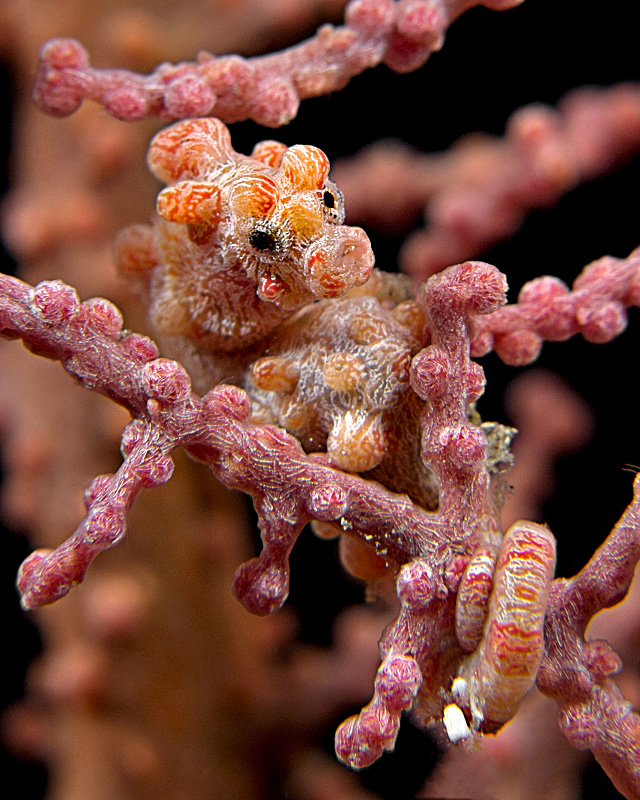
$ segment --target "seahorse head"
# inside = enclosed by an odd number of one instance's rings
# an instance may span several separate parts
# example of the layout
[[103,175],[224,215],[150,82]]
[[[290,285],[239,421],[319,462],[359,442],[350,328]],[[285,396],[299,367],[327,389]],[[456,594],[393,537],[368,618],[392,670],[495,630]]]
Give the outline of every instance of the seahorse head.
[[328,178],[329,160],[319,148],[308,145],[287,146],[271,141],[259,143],[250,156],[243,156],[233,150],[227,128],[217,119],[194,119],[178,123],[160,132],[150,147],[149,164],[154,174],[169,184],[158,196],[158,212],[166,220],[187,225],[188,236],[197,246],[218,248],[220,257],[241,264],[261,300],[292,310],[315,299],[337,297],[368,280],[374,261],[368,237],[361,229],[344,225],[344,204],[341,192]]

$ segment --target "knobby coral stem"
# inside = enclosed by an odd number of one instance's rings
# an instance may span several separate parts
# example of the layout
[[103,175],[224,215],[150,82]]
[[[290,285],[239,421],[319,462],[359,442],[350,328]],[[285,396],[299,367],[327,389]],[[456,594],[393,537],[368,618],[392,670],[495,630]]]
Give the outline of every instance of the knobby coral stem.
[[[97,551],[114,544],[124,534],[124,515],[140,488],[164,482],[170,476],[170,450],[183,445],[194,457],[205,462],[223,483],[251,494],[262,519],[266,552],[251,568],[258,584],[248,585],[243,599],[252,610],[270,610],[285,601],[288,576],[286,556],[302,526],[310,519],[336,520],[362,538],[373,541],[393,559],[403,563],[426,549],[441,553],[447,546],[446,527],[436,516],[416,506],[406,496],[393,494],[378,484],[342,472],[306,455],[296,440],[280,428],[250,423],[251,404],[240,388],[221,385],[201,399],[192,392],[189,377],[178,363],[157,357],[157,349],[149,339],[122,331],[122,319],[113,305],[100,299],[80,303],[74,291],[60,281],[46,282],[33,288],[15,278],[0,276],[0,329],[5,338],[20,338],[36,353],[61,362],[82,384],[125,406],[134,418],[123,434],[122,447],[126,460],[116,476],[100,477],[88,493],[89,513],[70,540],[51,554],[34,556],[23,569],[21,587],[29,607],[54,601],[80,580]],[[238,589],[245,585],[239,577]]]
[[[461,409],[483,391],[482,371],[455,350],[466,341],[466,327],[449,329],[453,321],[451,304],[461,303],[474,318],[475,346],[493,336],[494,345],[512,335],[504,319],[514,318],[527,337],[534,325],[539,337],[558,338],[556,319],[579,319],[594,328],[626,304],[639,304],[638,254],[636,250],[626,261],[606,257],[587,268],[571,293],[549,277],[525,286],[517,305],[495,310],[505,286],[495,282],[498,273],[487,265],[469,263],[432,278],[422,300],[433,327],[434,345],[416,356],[412,370],[413,389],[431,405],[423,424],[423,457],[437,471],[442,489],[442,503],[437,515],[418,508],[405,496],[393,494],[381,486],[327,466],[322,460],[305,455],[296,439],[279,429],[250,423],[250,404],[242,389],[220,386],[201,399],[192,392],[189,376],[178,363],[157,358],[157,347],[147,338],[123,332],[120,312],[107,301],[96,299],[80,303],[74,291],[60,281],[46,282],[33,288],[15,278],[1,277],[0,325],[5,338],[20,337],[33,352],[58,360],[85,386],[104,394],[127,408],[135,419],[123,441],[123,453],[131,453],[130,437],[138,425],[144,430],[142,455],[152,461],[146,429],[155,427],[165,442],[160,465],[174,446],[185,446],[192,455],[208,464],[223,483],[251,494],[263,521],[265,553],[238,578],[237,588],[241,591],[249,568],[256,578],[263,568],[273,576],[276,563],[280,589],[273,595],[273,582],[262,582],[273,598],[265,607],[259,593],[244,598],[249,606],[271,608],[283,602],[287,591],[287,555],[303,525],[310,519],[339,522],[344,529],[375,545],[379,553],[401,565],[432,549],[439,564],[445,564],[459,530],[468,525],[471,506],[479,519],[485,513],[486,475],[475,468],[484,446],[461,416]],[[58,569],[62,582],[75,583],[82,570],[78,564],[72,568],[66,554],[67,567]],[[84,570],[96,548],[87,546],[84,527],[77,541],[82,541]],[[50,588],[40,597],[44,603],[55,599],[58,591]],[[458,503],[460,480],[465,486],[465,503]],[[620,330],[620,326],[607,327],[608,337]],[[470,286],[483,290],[475,297]]]
[[588,265],[576,279],[571,290],[559,279],[546,275],[529,282],[520,291],[517,303],[505,306],[494,313],[477,319],[471,347],[472,355],[478,357],[494,350],[505,363],[515,366],[522,366],[533,362],[538,356],[544,341],[563,341],[580,332],[590,342],[601,344],[609,342],[622,333],[627,325],[627,307],[640,306],[640,249],[636,248],[625,260],[606,255]]
[[295,117],[301,99],[322,95],[343,88],[351,78],[382,62],[399,72],[408,72],[421,66],[433,51],[440,48],[448,25],[467,9],[481,5],[498,11],[520,5],[521,0],[353,0],[345,10],[345,26],[324,25],[312,39],[273,55],[244,59],[238,56],[215,57],[207,53],[201,54],[196,63],[163,64],[151,74],[145,76],[123,70],[97,69],[91,67],[86,50],[73,39],[54,39],[44,46],[33,95],[42,109],[59,117],[73,113],[86,98],[98,101],[113,117],[133,121],[148,116],[159,116],[164,119],[179,119],[196,116],[213,115],[228,123],[250,118],[263,125],[274,127],[285,124]]
[[601,640],[585,641],[584,634],[588,622],[599,611],[621,601],[628,591],[640,554],[640,477],[635,478],[633,500],[605,541],[582,570],[570,580],[558,579],[553,583],[545,624],[545,653],[536,683],[541,691],[554,699],[560,707],[559,723],[564,734],[577,748],[590,748],[617,788],[628,798],[640,798],[640,715],[634,713],[611,677],[621,668],[620,659],[606,642]]
[[[288,555],[303,525],[310,519],[336,522],[400,565],[397,589],[403,607],[396,623],[388,628],[382,646],[384,656],[371,704],[338,731],[337,746],[343,760],[362,767],[394,743],[401,711],[410,707],[417,692],[426,717],[433,713],[433,702],[455,663],[443,662],[431,646],[453,628],[456,557],[474,547],[481,527],[490,524],[483,442],[467,422],[466,405],[483,391],[482,375],[469,359],[469,341],[477,314],[500,318],[505,282],[496,268],[477,262],[458,265],[433,278],[423,289],[420,301],[430,322],[432,343],[413,359],[412,388],[429,406],[423,420],[422,454],[441,480],[443,502],[437,512],[428,512],[379,485],[330,467],[322,456],[307,456],[296,439],[275,426],[252,424],[249,397],[238,387],[220,385],[201,398],[193,393],[189,376],[179,364],[159,357],[151,340],[123,331],[119,310],[105,300],[95,299],[80,303],[74,290],[57,280],[32,287],[16,279],[0,275],[0,331],[5,338],[20,338],[36,353],[61,362],[79,382],[125,406],[134,418],[122,436],[123,465],[114,476],[97,477],[85,496],[88,514],[72,537],[53,552],[35,552],[24,564],[20,579],[26,607],[36,607],[61,597],[82,578],[95,553],[116,543],[124,535],[126,512],[142,487],[159,485],[171,476],[170,450],[179,445],[207,464],[223,483],[251,494],[260,515],[264,546],[261,556],[239,569],[235,588],[248,609],[265,614],[285,601],[288,584]],[[631,797],[639,797],[640,722],[611,679],[620,661],[604,642],[584,642],[584,627],[594,613],[624,597],[640,552],[640,478],[636,479],[634,501],[585,569],[571,580],[554,582],[545,623],[545,651],[537,685],[560,704],[562,729],[574,744],[592,749],[616,784]],[[586,314],[613,305],[638,304],[637,252],[625,261],[605,258],[588,268],[576,282],[574,292]],[[602,574],[611,577],[603,587]]]
[[99,553],[114,546],[125,536],[127,514],[142,488],[161,485],[171,477],[173,464],[168,454],[173,445],[156,425],[148,425],[144,430],[138,425],[137,442],[133,442],[132,428],[136,427],[133,422],[123,434],[123,449],[129,451],[119,470],[113,475],[98,476],[85,493],[85,504],[88,513],[71,537],[55,550],[40,549],[31,554],[20,567],[17,584],[22,596],[22,607],[32,609],[52,602],[66,595],[72,587],[82,581],[90,564]]
[[[471,555],[486,529],[495,528],[486,460],[486,439],[482,431],[468,422],[467,406],[482,394],[484,383],[483,371],[469,359],[470,320],[477,314],[489,314],[505,302],[506,281],[496,268],[480,262],[470,262],[449,268],[423,286],[419,299],[428,321],[432,342],[413,358],[411,378],[413,389],[426,403],[422,421],[422,458],[435,472],[440,488],[440,502],[436,516],[446,529],[450,547],[442,554],[422,550],[415,559],[402,565],[395,582],[402,609],[396,621],[388,627],[381,642],[383,661],[376,679],[373,699],[360,713],[346,720],[336,732],[336,753],[349,766],[363,768],[394,747],[402,711],[411,708],[419,691],[425,711],[420,719],[427,724],[442,716],[441,696],[451,679],[458,649],[452,634],[455,599],[444,573],[456,572],[456,555]],[[449,647],[437,647],[449,637]]]

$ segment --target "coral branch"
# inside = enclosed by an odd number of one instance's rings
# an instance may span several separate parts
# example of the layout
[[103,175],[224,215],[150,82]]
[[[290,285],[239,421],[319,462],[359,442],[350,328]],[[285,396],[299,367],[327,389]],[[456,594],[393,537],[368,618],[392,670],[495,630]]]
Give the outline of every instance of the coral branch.
[[442,653],[433,645],[453,632],[456,576],[477,544],[497,537],[496,507],[490,491],[485,432],[469,421],[467,406],[483,393],[483,371],[469,360],[469,332],[473,316],[488,313],[504,302],[505,280],[493,266],[467,262],[434,277],[424,288],[420,300],[430,325],[432,344],[414,358],[411,379],[415,392],[427,402],[422,421],[422,457],[434,470],[442,491],[437,512],[426,511],[379,485],[329,467],[325,455],[306,456],[296,439],[277,427],[252,424],[250,400],[240,388],[220,385],[201,398],[193,394],[187,372],[175,362],[156,357],[151,342],[122,331],[120,317],[112,305],[96,299],[80,304],[75,293],[61,282],[43,283],[33,289],[18,280],[4,277],[0,283],[2,332],[7,337],[21,336],[32,350],[60,361],[84,385],[126,406],[135,418],[126,429],[120,446],[126,459],[117,474],[96,479],[86,496],[88,513],[74,535],[52,553],[36,552],[24,563],[19,582],[26,607],[37,607],[66,594],[81,578],[97,552],[113,545],[123,536],[127,509],[142,487],[159,485],[171,475],[170,451],[178,445],[206,464],[225,485],[251,494],[260,518],[264,547],[259,557],[243,565],[236,574],[235,592],[249,610],[262,615],[283,604],[288,592],[288,555],[303,525],[312,519],[339,524],[343,530],[369,544],[389,562],[401,566],[396,587],[403,607],[397,622],[388,629],[382,645],[384,656],[372,704],[337,733],[340,756],[355,766],[364,766],[394,744],[401,711],[410,707],[419,688],[422,720],[442,717],[441,686],[450,680],[458,648]]
[[115,475],[97,477],[85,493],[85,503],[88,513],[73,535],[60,547],[53,551],[37,550],[24,561],[18,576],[18,587],[22,595],[22,604],[25,609],[35,608],[54,601],[65,595],[73,586],[82,581],[88,567],[98,553],[117,544],[126,534],[126,515],[142,488],[157,486],[169,479],[173,470],[173,464],[168,454],[173,445],[157,426],[149,425],[144,429],[132,422],[123,434],[122,447],[127,457]]
[[547,276],[530,281],[520,291],[517,303],[505,306],[492,314],[477,320],[477,328],[472,343],[472,354],[477,357],[494,350],[505,363],[516,366],[532,363],[538,356],[544,341],[563,341],[580,332],[591,343],[605,343],[611,341],[625,329],[627,322],[626,307],[640,306],[640,249],[635,249],[626,260],[606,256],[588,265],[576,279],[571,290],[559,279]]
[[[513,233],[529,209],[552,205],[562,193],[619,165],[640,150],[640,86],[624,84],[569,93],[554,109],[529,105],[510,118],[504,138],[475,135],[432,157],[384,145],[335,175],[361,221],[399,233],[423,211],[429,227],[409,237],[400,268],[411,278],[379,272],[365,231],[346,225],[342,190],[329,177],[329,159],[317,146],[259,141],[250,156],[235,152],[225,123],[249,119],[276,128],[294,118],[302,100],[340,90],[356,76],[382,63],[398,73],[417,69],[441,46],[451,23],[470,8],[512,9],[522,0],[236,0],[232,12],[220,1],[203,24],[202,4],[106,5],[95,15],[78,14],[78,0],[24,13],[19,0],[0,10],[1,33],[11,33],[10,57],[31,71],[46,29],[33,97],[50,116],[69,116],[92,99],[108,113],[84,110],[64,122],[18,113],[29,136],[17,173],[37,172],[33,186],[25,179],[7,201],[4,234],[34,286],[0,275],[0,337],[60,363],[76,383],[114,402],[94,397],[81,408],[55,383],[34,381],[19,363],[18,345],[2,345],[6,371],[16,378],[1,386],[9,523],[28,531],[38,548],[23,562],[18,581],[24,609],[38,608],[71,594],[63,604],[39,614],[48,651],[33,672],[32,693],[46,715],[25,738],[63,777],[52,792],[58,796],[204,796],[210,787],[229,800],[277,792],[277,770],[289,773],[280,793],[369,797],[316,761],[317,724],[354,705],[361,707],[335,733],[338,758],[355,770],[393,749],[404,711],[444,743],[471,742],[454,750],[480,758],[480,738],[502,731],[537,683],[545,709],[557,706],[566,748],[590,749],[629,799],[640,800],[640,714],[638,680],[613,682],[622,661],[608,644],[586,631],[598,612],[625,599],[640,555],[640,476],[633,501],[587,566],[573,578],[553,580],[556,540],[528,511],[501,525],[514,429],[480,421],[475,402],[483,395],[486,377],[474,358],[493,350],[511,366],[536,359],[544,341],[560,341],[580,332],[590,342],[608,342],[625,329],[628,307],[640,305],[640,248],[625,259],[604,257],[584,270],[572,287],[544,276],[525,285],[516,303],[506,306],[506,279],[495,267],[473,260],[488,245]],[[295,609],[256,621],[252,615],[268,615],[286,601],[291,552],[308,521],[320,536],[338,536],[342,563],[381,603],[346,615],[332,653],[288,645]],[[504,793],[549,796],[547,761],[567,761],[538,717],[521,715],[506,737],[489,739],[489,761],[529,762]],[[549,419],[549,383],[524,384],[539,461],[577,436],[576,407],[552,389],[571,419]],[[283,32],[310,28],[330,7],[334,23],[345,6],[344,23],[270,56],[240,57],[221,42],[242,17],[252,17],[232,41],[284,47]],[[477,85],[500,84],[519,62],[473,27],[463,55],[495,73],[478,72]],[[158,345],[124,328],[114,297],[132,326],[144,325],[116,286],[110,263],[114,229],[128,225],[116,242],[116,269],[138,292]],[[150,220],[152,184],[144,188],[142,142],[159,120],[181,120],[154,135],[146,164],[164,185]],[[600,629],[631,666],[638,628]],[[253,559],[241,499],[233,489],[251,496],[263,548]],[[343,136],[348,115],[330,110],[322,124],[302,137]],[[96,555],[117,545],[135,523],[129,546],[99,559],[82,591],[70,593],[84,578]],[[379,120],[388,122],[390,103],[378,87],[370,99]],[[313,602],[325,607],[326,575],[314,575]],[[542,12],[544,34],[562,35],[557,14]],[[481,794],[480,767],[462,793]],[[417,96],[413,82],[402,106],[414,114]],[[218,17],[224,18],[193,62],[182,61],[198,51]],[[468,110],[464,86],[454,94],[461,109]],[[52,375],[42,359],[29,359],[43,375]],[[201,463],[230,491],[202,476]]]
[[86,50],[73,39],[53,39],[43,48],[33,96],[43,110],[62,117],[74,112],[86,98],[95,100],[116,118],[130,121],[157,115],[167,120],[214,114],[227,123],[250,118],[263,125],[275,127],[285,124],[295,117],[301,99],[325,94],[343,88],[352,77],[382,62],[399,72],[411,71],[421,66],[433,51],[440,48],[448,25],[467,9],[479,5],[498,10],[512,8],[523,0],[352,0],[345,12],[346,25],[336,28],[327,24],[306,42],[273,55],[244,59],[238,56],[217,57],[201,52],[196,63],[163,64],[150,75],[144,76],[122,70],[101,70],[91,67]]
[[[113,519],[124,512],[142,486],[157,485],[170,477],[169,450],[183,445],[193,456],[207,463],[223,484],[251,493],[262,521],[265,546],[261,557],[240,570],[235,586],[248,608],[263,614],[285,601],[288,583],[287,555],[303,525],[311,519],[339,520],[342,527],[367,540],[375,539],[378,548],[399,564],[427,550],[442,551],[447,541],[446,526],[436,517],[414,505],[406,496],[396,495],[381,486],[341,472],[305,455],[296,439],[276,427],[249,423],[251,407],[243,390],[221,385],[201,399],[192,393],[188,376],[178,363],[155,357],[155,347],[147,338],[121,331],[121,320],[113,305],[96,299],[80,304],[74,291],[61,282],[44,283],[33,289],[18,279],[0,277],[0,326],[6,339],[21,336],[33,352],[58,360],[83,384],[125,406],[135,418],[123,435],[122,448],[126,461],[114,478],[100,478],[88,495],[89,513],[70,541],[45,558],[40,554],[25,566],[20,584],[30,606],[53,601],[79,580],[96,551],[113,544],[123,535],[124,521],[114,528]],[[100,512],[109,507],[107,518]]]
[[614,783],[629,798],[640,798],[640,716],[632,712],[630,703],[626,701],[611,678],[621,667],[620,659],[603,640],[584,641],[585,629],[593,614],[622,600],[628,591],[640,553],[640,478],[636,477],[634,484],[634,498],[608,537],[580,573],[569,580],[556,580],[552,586],[545,626],[545,653],[538,677],[538,686],[542,692],[555,699],[560,708],[560,727],[566,737],[577,747],[591,749]]
[[483,392],[484,378],[481,368],[469,360],[469,330],[472,316],[489,313],[504,303],[506,286],[504,278],[493,266],[474,261],[450,268],[423,285],[419,300],[428,318],[432,343],[413,358],[411,378],[414,390],[427,403],[422,419],[422,460],[434,470],[440,487],[440,501],[437,516],[447,532],[448,546],[438,554],[424,552],[401,567],[395,584],[402,608],[397,620],[386,631],[380,644],[383,661],[376,679],[373,699],[359,714],[347,719],[336,732],[336,752],[340,758],[354,768],[363,768],[394,747],[402,711],[411,707],[419,691],[415,714],[425,724],[442,718],[444,708],[442,688],[450,684],[460,652],[456,645],[440,648],[437,643],[453,638],[455,595],[462,567],[479,543],[497,536],[486,458],[487,443],[483,431],[469,422],[466,408]]
[[[33,352],[57,360],[84,385],[127,407],[134,418],[122,436],[123,464],[115,475],[96,478],[86,495],[87,515],[72,537],[54,551],[37,551],[24,562],[19,581],[25,607],[32,608],[54,601],[80,581],[96,553],[114,545],[124,536],[126,513],[142,487],[160,485],[172,475],[171,450],[179,445],[207,465],[224,484],[252,495],[263,534],[263,553],[237,570],[235,592],[249,610],[262,615],[282,605],[288,593],[288,555],[305,523],[313,519],[334,524],[371,546],[388,562],[398,565],[397,590],[402,610],[381,641],[382,660],[371,704],[340,727],[335,739],[339,756],[353,767],[364,767],[394,745],[402,711],[411,708],[423,724],[443,719],[452,738],[469,735],[464,722],[452,723],[447,700],[456,699],[475,730],[492,730],[511,718],[535,676],[541,654],[542,623],[554,554],[553,538],[543,527],[518,522],[502,542],[479,646],[467,656],[479,636],[456,643],[456,593],[471,555],[499,545],[498,499],[491,490],[485,433],[469,421],[467,406],[483,393],[483,371],[468,358],[471,338],[478,316],[498,316],[505,292],[505,278],[491,265],[469,262],[437,274],[422,288],[419,299],[430,329],[432,343],[412,359],[411,387],[426,404],[422,419],[422,458],[434,472],[441,491],[437,511],[427,511],[377,484],[328,466],[326,455],[305,455],[298,441],[280,428],[252,423],[250,399],[240,388],[220,385],[201,398],[192,392],[188,373],[177,363],[159,357],[151,340],[123,331],[119,311],[107,301],[95,299],[80,303],[75,292],[59,280],[32,287],[14,278],[0,277],[0,329],[5,338],[21,337]],[[624,597],[640,552],[640,477],[635,499],[604,545],[576,578],[554,582],[545,622],[545,650],[538,678],[540,688],[560,703],[562,729],[579,747],[591,747],[617,784],[636,797],[639,721],[610,679],[620,661],[603,642],[585,643],[581,636],[592,614]],[[616,303],[634,293],[635,263],[632,257],[627,263],[605,258],[576,281],[576,296]],[[523,680],[513,682],[508,659],[518,653],[517,673]],[[539,566],[534,589],[527,559]],[[527,612],[525,600],[535,605],[534,613]]]

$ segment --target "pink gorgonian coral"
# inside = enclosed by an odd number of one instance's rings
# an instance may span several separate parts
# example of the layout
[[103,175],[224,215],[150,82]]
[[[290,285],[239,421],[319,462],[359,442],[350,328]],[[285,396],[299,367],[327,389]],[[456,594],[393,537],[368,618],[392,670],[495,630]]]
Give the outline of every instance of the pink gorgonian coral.
[[[421,424],[421,457],[435,475],[439,489],[437,510],[428,510],[381,486],[335,468],[325,455],[306,455],[294,438],[278,428],[252,422],[249,398],[238,387],[218,386],[201,399],[192,393],[188,376],[178,364],[160,358],[149,340],[122,331],[120,316],[105,300],[81,303],[63,283],[43,284],[34,290],[16,279],[2,278],[2,335],[20,336],[33,351],[58,360],[85,385],[125,405],[135,417],[122,437],[123,465],[115,475],[99,477],[86,493],[87,516],[68,542],[51,552],[36,551],[23,565],[19,581],[26,608],[59,599],[82,578],[95,555],[124,536],[128,508],[141,488],[161,484],[171,476],[170,451],[179,445],[207,464],[224,484],[251,493],[262,524],[262,555],[238,569],[235,593],[250,610],[263,615],[283,604],[288,590],[288,555],[304,524],[312,519],[337,524],[345,534],[373,548],[395,574],[401,614],[381,640],[382,661],[372,704],[338,730],[336,744],[339,756],[354,767],[365,766],[394,744],[401,712],[409,707],[422,723],[442,723],[453,740],[506,723],[537,675],[549,676],[539,685],[562,703],[567,719],[580,712],[586,726],[584,735],[616,782],[634,786],[631,741],[621,750],[618,739],[635,735],[635,717],[619,699],[610,676],[619,666],[614,657],[608,668],[590,644],[579,644],[584,627],[595,611],[618,600],[630,581],[638,555],[635,500],[586,572],[607,568],[612,578],[607,590],[584,596],[585,610],[578,616],[544,617],[554,558],[553,538],[541,527],[519,522],[503,538],[497,514],[503,492],[500,470],[487,459],[487,435],[468,417],[468,406],[483,390],[482,370],[468,358],[473,321],[496,314],[504,300],[505,280],[492,266],[469,262],[430,279],[419,295],[432,342],[412,359],[411,387],[425,403]],[[476,620],[469,621],[470,606],[456,609],[458,588],[468,593],[479,556],[485,550],[498,550],[497,566],[479,585]],[[577,664],[585,660],[587,681],[576,697],[565,687],[563,644],[572,637]],[[558,581],[550,587],[553,603],[563,603],[568,591],[580,593],[584,580],[578,575],[574,582]],[[594,721],[594,711],[578,711],[586,701],[609,707],[604,726]],[[557,644],[542,648],[543,631]],[[621,735],[616,719],[629,720]],[[610,559],[618,564],[611,574]]]
[[[196,65],[162,66],[150,76],[92,68],[81,45],[60,39],[44,47],[35,93],[40,106],[57,115],[72,113],[86,96],[97,100],[118,118],[132,120],[151,115],[180,120],[153,137],[147,162],[163,184],[153,223],[126,228],[116,244],[116,266],[138,289],[160,344],[127,330],[117,307],[102,298],[81,301],[74,290],[59,280],[30,284],[0,276],[0,334],[19,339],[35,354],[59,361],[79,383],[123,406],[132,416],[121,437],[122,464],[114,474],[97,476],[85,493],[86,515],[70,538],[55,549],[38,549],[24,561],[18,580],[24,608],[31,609],[59,600],[81,581],[96,555],[123,540],[132,504],[143,488],[156,488],[171,478],[176,447],[208,466],[220,483],[251,495],[259,521],[263,550],[236,570],[233,591],[250,612],[264,616],[283,606],[289,590],[289,555],[307,522],[322,536],[340,536],[347,568],[369,581],[371,594],[393,587],[396,616],[383,632],[372,700],[338,728],[335,745],[340,760],[360,770],[394,747],[403,710],[451,744],[494,733],[512,719],[533,685],[560,705],[560,728],[576,747],[590,748],[627,797],[640,797],[640,721],[612,679],[621,662],[605,641],[585,641],[585,629],[594,614],[624,598],[640,553],[640,477],[635,480],[633,500],[600,549],[574,578],[554,580],[556,542],[547,526],[520,519],[503,531],[500,512],[508,487],[513,428],[481,420],[474,406],[485,390],[484,370],[474,359],[494,350],[506,364],[523,365],[535,360],[544,341],[562,341],[580,332],[591,343],[609,342],[627,326],[626,308],[640,305],[640,257],[637,249],[626,259],[603,258],[587,267],[571,288],[548,276],[527,283],[514,304],[506,305],[507,279],[497,268],[481,261],[464,261],[433,275],[416,289],[404,278],[373,269],[373,254],[364,230],[346,225],[341,191],[329,177],[329,160],[317,146],[259,142],[249,157],[235,152],[225,123],[249,117],[273,126],[291,120],[300,99],[342,87],[353,75],[382,61],[402,72],[419,66],[440,43],[448,23],[475,2],[355,0],[347,7],[345,27],[324,29],[300,47],[251,61],[203,54]],[[482,3],[496,10],[516,5],[512,0]]]

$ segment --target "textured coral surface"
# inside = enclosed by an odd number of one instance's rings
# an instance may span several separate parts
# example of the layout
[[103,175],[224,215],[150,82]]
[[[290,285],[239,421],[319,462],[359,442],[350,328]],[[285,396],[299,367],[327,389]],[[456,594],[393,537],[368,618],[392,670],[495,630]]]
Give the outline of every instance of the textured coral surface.
[[[623,465],[638,463],[632,338],[640,290],[634,162],[626,185],[618,175],[572,194],[555,210],[534,213],[515,242],[483,250],[515,232],[529,210],[559,202],[564,193],[630,159],[638,148],[638,94],[633,85],[566,95],[574,83],[635,78],[614,7],[587,25],[583,40],[549,3],[488,2],[447,28],[472,3],[359,0],[348,7],[344,27],[328,28],[306,43],[265,58],[216,57],[218,53],[291,44],[338,3],[207,4],[225,24],[202,26],[203,3],[184,8],[179,21],[167,8],[122,9],[107,2],[97,23],[71,2],[49,19],[46,9],[8,2],[0,10],[0,41],[16,68],[18,95],[27,93],[40,45],[50,36],[78,36],[45,47],[35,95],[50,112],[67,114],[89,96],[128,125],[87,104],[66,120],[46,118],[25,103],[17,112],[15,182],[3,208],[4,236],[29,284],[2,278],[1,328],[40,355],[59,360],[78,382],[116,401],[133,417],[117,445],[128,415],[93,392],[81,392],[58,367],[3,341],[0,404],[6,479],[2,513],[13,528],[27,531],[36,550],[20,571],[24,606],[36,608],[74,590],[59,603],[35,611],[46,647],[29,676],[28,701],[12,708],[4,728],[14,749],[50,765],[49,797],[393,798],[417,793],[438,745],[483,739],[484,749],[457,743],[416,797],[574,798],[590,750],[627,798],[639,796],[637,633],[634,589],[624,604],[590,619],[625,596],[638,555],[638,494],[627,509],[631,480]],[[555,458],[585,441],[592,423],[588,408],[550,374],[525,373],[505,412],[496,400],[508,378],[489,351],[514,367],[538,360],[569,377],[590,400],[609,455],[591,450],[559,467],[560,502],[542,506],[552,489]],[[160,124],[139,119],[151,113],[165,120],[211,112],[228,122],[248,116],[272,126],[293,118],[300,100],[343,87],[345,92],[300,105],[300,118],[276,134],[239,124],[228,134],[219,119],[189,120],[155,134],[148,163],[166,188],[155,186],[144,168],[144,152]],[[513,108],[536,101],[558,104],[525,108],[512,117],[504,139],[473,135],[443,155],[425,156],[388,143],[343,164],[334,161],[380,135],[402,136],[422,151],[440,151],[467,129],[500,135]],[[424,207],[428,226],[408,237],[399,260],[416,280],[464,259],[416,291],[409,280],[374,270],[368,238],[354,223],[371,227],[378,268],[392,270],[399,238]],[[320,648],[341,595],[361,601],[364,582],[373,606],[348,609],[336,621],[331,649]],[[361,583],[347,585],[331,562],[336,549],[301,532],[307,521],[322,538],[337,538],[341,562]],[[339,759],[359,769],[394,749],[357,779],[320,746],[346,715],[335,741]],[[252,495],[263,547],[257,558],[246,506],[220,482]],[[410,757],[410,727],[403,710],[433,731]],[[441,46],[445,48],[414,76],[359,72],[380,62],[400,72],[414,70]],[[589,770],[583,796],[614,796],[614,790]],[[112,242],[121,227],[115,264],[143,300],[133,300],[111,265]],[[509,426],[480,424],[482,418],[508,420],[519,428],[512,471]]]

